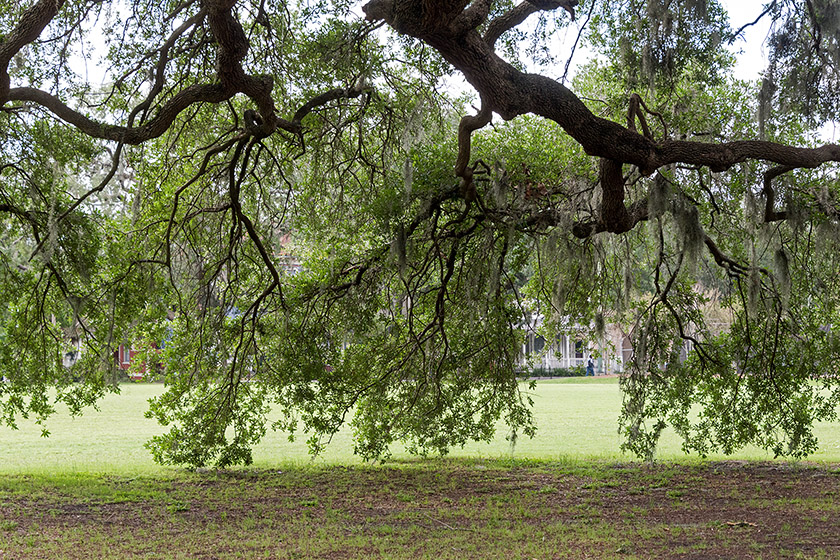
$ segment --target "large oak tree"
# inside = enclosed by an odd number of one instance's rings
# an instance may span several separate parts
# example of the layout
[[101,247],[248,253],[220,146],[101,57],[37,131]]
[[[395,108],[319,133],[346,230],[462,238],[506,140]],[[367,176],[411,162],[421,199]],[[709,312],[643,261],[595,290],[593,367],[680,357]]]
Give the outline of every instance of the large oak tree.
[[[526,395],[517,380],[525,316],[540,312],[545,336],[581,328],[597,339],[609,324],[622,326],[633,343],[622,420],[627,449],[649,457],[666,423],[678,430],[687,450],[728,452],[753,442],[780,454],[802,455],[814,450],[813,421],[835,418],[840,390],[840,251],[840,145],[820,143],[815,131],[836,117],[840,92],[840,8],[828,0],[773,0],[754,16],[770,23],[769,65],[756,85],[732,77],[732,54],[742,36],[715,0],[493,1],[398,0],[285,2],[221,0],[3,3],[0,19],[0,222],[1,412],[6,425],[31,414],[44,421],[59,401],[78,411],[118,385],[115,347],[129,342],[140,348],[146,373],[164,378],[168,387],[149,412],[171,429],[149,445],[158,461],[193,464],[246,462],[267,426],[308,433],[315,451],[347,421],[353,426],[358,453],[381,458],[395,440],[420,453],[491,437],[501,417],[516,435],[533,433]],[[570,85],[559,70],[583,40],[593,56]],[[77,340],[82,356],[69,368],[61,359]],[[463,77],[473,93],[446,89],[447,79]],[[563,33],[578,38],[567,52],[556,52]]]

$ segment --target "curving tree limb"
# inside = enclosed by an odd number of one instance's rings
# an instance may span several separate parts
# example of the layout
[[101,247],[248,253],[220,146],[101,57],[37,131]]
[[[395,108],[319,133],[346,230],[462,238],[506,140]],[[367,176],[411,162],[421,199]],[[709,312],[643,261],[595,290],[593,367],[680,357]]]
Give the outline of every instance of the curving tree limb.
[[26,45],[36,40],[58,12],[64,4],[64,0],[41,0],[23,13],[17,26],[0,44],[0,107],[7,103],[10,87],[10,77],[8,73],[8,66],[13,57]]
[[[474,29],[456,33],[448,23],[436,23],[422,17],[421,3],[416,0],[371,0],[363,8],[369,20],[383,20],[397,31],[420,39],[432,46],[448,61],[460,71],[481,96],[485,107],[507,120],[523,114],[532,113],[554,121],[579,143],[589,155],[604,158],[601,173],[604,202],[598,226],[579,229],[576,234],[600,231],[624,232],[634,224],[623,201],[623,180],[619,185],[620,164],[636,165],[643,175],[649,175],[662,166],[673,164],[686,164],[707,167],[715,172],[725,171],[737,163],[749,160],[764,160],[792,168],[813,168],[828,162],[840,162],[840,146],[831,144],[816,148],[801,148],[763,141],[742,141],[716,144],[665,139],[658,142],[629,128],[594,115],[574,93],[560,83],[543,76],[521,72],[494,53],[492,45],[501,33],[522,22],[533,9],[554,9],[567,4],[548,0],[523,3],[500,19],[491,22],[484,38]],[[423,2],[425,10],[431,5],[442,7],[446,2],[438,0]],[[635,223],[643,219],[640,211]]]

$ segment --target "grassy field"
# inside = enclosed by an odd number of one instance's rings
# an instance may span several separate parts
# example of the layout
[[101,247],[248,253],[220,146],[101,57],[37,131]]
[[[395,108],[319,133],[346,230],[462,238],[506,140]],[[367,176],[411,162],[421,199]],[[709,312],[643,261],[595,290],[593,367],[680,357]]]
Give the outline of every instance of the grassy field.
[[[148,399],[163,391],[160,385],[126,384],[119,395],[111,395],[102,401],[98,411],[90,410],[82,417],[58,416],[49,420],[50,438],[41,438],[39,427],[32,422],[21,422],[18,431],[0,428],[0,472],[61,472],[146,473],[161,471],[142,444],[164,429],[143,416]],[[595,458],[627,461],[633,458],[621,453],[617,423],[621,397],[616,378],[542,380],[533,395],[538,433],[534,439],[520,438],[513,449],[505,438],[506,432],[503,426],[491,444],[476,443],[451,451],[454,457],[522,458],[545,460],[574,460]],[[255,466],[268,468],[280,464],[306,464],[310,461],[303,437],[291,444],[283,433],[270,433],[255,451]],[[352,452],[352,435],[346,431],[337,435],[325,453],[316,460],[317,464],[354,464],[359,462]],[[840,462],[840,424],[817,426],[822,448],[810,459],[818,461]],[[668,461],[686,459],[675,436],[666,433],[657,458]],[[767,460],[771,458],[765,451],[747,448],[731,459]],[[405,454],[396,449],[396,458],[407,458]]]
[[342,432],[324,456],[311,462],[302,443],[289,443],[282,434],[271,434],[256,451],[256,465],[248,469],[190,471],[155,466],[142,444],[162,428],[143,417],[146,400],[163,389],[156,385],[126,385],[122,394],[107,397],[98,410],[76,419],[61,415],[48,423],[53,436],[44,440],[34,423],[23,422],[19,431],[0,430],[0,560],[131,558],[237,559],[462,558],[519,559],[840,558],[840,464],[840,425],[819,426],[822,447],[815,463],[744,461],[768,458],[762,451],[747,450],[725,462],[686,459],[673,435],[666,436],[657,464],[638,463],[620,454],[616,422],[621,400],[616,379],[559,379],[540,383],[534,396],[539,435],[511,449],[502,432],[492,444],[474,444],[442,460],[408,460],[402,456],[384,465],[361,465],[353,455],[350,435]]
[[51,559],[285,559],[556,559],[773,559],[777,558],[824,559],[840,557],[838,530],[840,471],[831,468],[779,463],[630,464],[593,461],[544,462],[482,459],[449,459],[436,461],[395,462],[382,466],[308,466],[277,469],[161,473],[147,476],[96,476],[88,474],[0,475],[0,558],[20,560]]

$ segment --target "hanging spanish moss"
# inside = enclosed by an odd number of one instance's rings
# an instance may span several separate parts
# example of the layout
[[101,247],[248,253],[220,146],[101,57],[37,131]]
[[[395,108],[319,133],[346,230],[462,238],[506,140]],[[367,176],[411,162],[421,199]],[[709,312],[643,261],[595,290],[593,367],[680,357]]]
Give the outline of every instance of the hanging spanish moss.
[[493,170],[491,178],[490,187],[491,196],[497,208],[504,208],[508,205],[509,183],[507,172],[502,163],[497,160],[493,166]]
[[599,311],[594,314],[592,330],[593,328],[593,333],[599,340],[603,340],[606,335],[606,321],[603,312]]
[[628,89],[633,91],[641,87],[654,91],[661,89],[670,90],[674,87],[676,78],[685,68],[687,59],[702,60],[714,73],[718,64],[710,54],[715,52],[727,28],[725,20],[720,15],[719,5],[712,0],[631,0],[624,3],[604,3],[603,9],[613,17],[627,23],[611,30],[612,41],[611,46],[616,57],[623,61],[622,69]]
[[411,158],[407,156],[405,159],[403,167],[403,175],[404,187],[405,195],[406,199],[410,198],[412,193],[412,188],[414,176],[414,170]]
[[663,215],[669,209],[672,192],[671,187],[668,181],[661,173],[657,172],[649,183],[648,198],[648,211],[651,218],[657,218]]
[[683,196],[674,201],[673,210],[673,215],[677,226],[679,230],[682,244],[682,251],[689,266],[694,266],[705,247],[705,233],[699,219],[699,214],[696,206],[688,201]]
[[691,14],[701,20],[706,21],[708,17],[709,0],[686,0],[685,4]]
[[840,6],[835,0],[810,0],[804,3],[798,2],[781,2],[774,5],[774,19],[768,39],[771,66],[766,74],[779,86],[779,105],[786,108],[786,112],[796,111],[813,123],[818,124],[835,119],[840,108],[840,29]]
[[759,129],[759,137],[766,140],[767,135],[766,130],[767,124],[771,118],[774,98],[778,88],[772,78],[772,69],[769,74],[763,78],[758,97],[758,110],[757,114]]

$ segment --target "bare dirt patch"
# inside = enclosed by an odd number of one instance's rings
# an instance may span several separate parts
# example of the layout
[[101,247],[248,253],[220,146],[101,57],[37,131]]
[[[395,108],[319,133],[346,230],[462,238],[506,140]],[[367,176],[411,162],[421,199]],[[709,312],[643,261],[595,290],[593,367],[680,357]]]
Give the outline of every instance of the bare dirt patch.
[[27,495],[28,480],[17,480],[0,491],[0,558],[337,558],[744,558],[840,558],[840,469],[830,466],[727,462],[698,465],[581,464],[577,465],[513,464],[462,461],[411,463],[380,467],[189,473],[172,480],[145,481],[143,489],[127,494],[136,481],[97,479],[97,495],[38,484],[38,495]]

